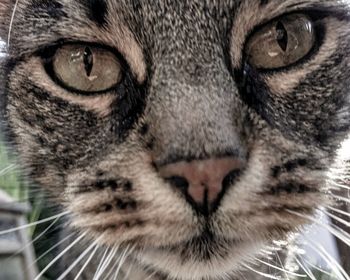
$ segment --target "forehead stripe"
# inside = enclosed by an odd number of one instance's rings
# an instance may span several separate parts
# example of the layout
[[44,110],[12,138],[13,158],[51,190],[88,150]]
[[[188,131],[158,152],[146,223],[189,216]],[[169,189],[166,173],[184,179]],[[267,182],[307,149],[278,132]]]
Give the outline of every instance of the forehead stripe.
[[268,4],[269,2],[269,0],[260,0],[260,6],[264,6]]
[[96,23],[100,26],[103,26],[107,24],[107,14],[108,10],[106,0],[91,0],[85,1],[87,0],[82,0],[82,2],[87,8],[88,18]]
[[27,10],[26,16],[29,18],[33,17],[33,15],[39,16],[48,16],[53,19],[58,20],[62,18],[63,17],[67,17],[67,15],[63,10],[63,5],[57,1],[55,0],[43,0],[37,1],[39,0],[33,0]]

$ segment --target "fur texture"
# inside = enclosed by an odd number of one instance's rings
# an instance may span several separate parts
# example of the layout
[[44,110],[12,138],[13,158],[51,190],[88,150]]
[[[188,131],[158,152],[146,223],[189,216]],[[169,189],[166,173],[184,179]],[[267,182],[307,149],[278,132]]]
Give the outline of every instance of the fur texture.
[[[129,263],[134,265],[130,279],[144,279],[152,271],[155,279],[199,280],[204,279],[217,280],[225,277],[254,279],[259,277],[247,274],[245,264],[263,248],[274,240],[285,239],[308,220],[293,215],[290,211],[310,216],[320,205],[330,203],[325,184],[326,173],[333,162],[338,147],[350,130],[349,85],[350,26],[347,5],[341,1],[301,0],[227,0],[221,1],[181,0],[177,1],[163,0],[142,1],[126,0],[75,1],[65,0],[19,0],[8,37],[14,1],[2,0],[0,4],[0,37],[9,40],[8,55],[1,60],[2,114],[7,134],[18,152],[21,163],[31,178],[70,211],[69,221],[73,231],[86,232],[89,239],[97,239],[106,246],[134,247]],[[111,47],[126,60],[124,80],[117,89],[98,96],[82,96],[58,86],[45,71],[43,57],[48,48],[67,42],[84,42]],[[306,60],[281,71],[259,72],[246,64],[244,56],[245,42],[255,29],[275,18],[295,11],[313,14],[319,31],[317,47]],[[214,158],[223,156],[236,157],[245,163],[239,179],[228,188],[217,210],[212,215],[204,216],[196,212],[181,194],[159,175],[158,168],[174,161]]]

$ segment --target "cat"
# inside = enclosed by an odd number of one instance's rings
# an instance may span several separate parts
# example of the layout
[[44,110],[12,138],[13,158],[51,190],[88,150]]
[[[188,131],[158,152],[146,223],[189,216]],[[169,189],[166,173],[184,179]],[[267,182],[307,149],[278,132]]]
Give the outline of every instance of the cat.
[[277,246],[275,241],[286,240],[305,225],[311,223],[317,210],[332,205],[334,198],[327,183],[328,173],[336,158],[337,151],[350,132],[349,74],[350,26],[349,7],[347,1],[297,0],[177,0],[86,0],[0,0],[0,37],[7,41],[6,57],[1,60],[1,115],[3,119],[3,130],[18,155],[21,166],[30,179],[42,189],[53,202],[62,205],[61,217],[69,224],[62,231],[62,240],[73,232],[75,239],[65,243],[57,259],[65,259],[60,279],[96,279],[121,276],[130,280],[153,279],[197,280],[242,279],[265,279],[270,267],[262,261],[260,267],[254,270],[253,265],[268,246]]

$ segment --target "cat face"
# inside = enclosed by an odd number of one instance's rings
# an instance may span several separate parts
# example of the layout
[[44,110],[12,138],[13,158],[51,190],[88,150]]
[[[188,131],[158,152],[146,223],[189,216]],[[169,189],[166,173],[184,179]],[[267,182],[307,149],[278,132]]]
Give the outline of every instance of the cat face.
[[[284,237],[308,221],[295,214],[309,216],[319,206],[328,203],[325,181],[328,168],[332,162],[338,146],[348,133],[350,123],[348,90],[349,82],[349,22],[347,6],[343,2],[310,0],[264,1],[253,0],[199,1],[163,1],[103,0],[85,1],[51,0],[20,0],[12,21],[7,57],[1,60],[3,112],[9,134],[17,150],[24,168],[35,182],[48,192],[69,211],[71,226],[107,245],[131,246],[135,248],[134,257],[144,266],[179,279],[210,277],[216,278],[236,271],[265,244]],[[0,1],[2,38],[7,38],[13,7],[12,1]]]

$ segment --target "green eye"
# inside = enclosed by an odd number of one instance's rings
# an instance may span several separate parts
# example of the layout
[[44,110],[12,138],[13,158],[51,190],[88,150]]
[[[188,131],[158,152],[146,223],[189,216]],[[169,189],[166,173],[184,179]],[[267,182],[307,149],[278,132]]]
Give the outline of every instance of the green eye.
[[66,45],[58,49],[55,54],[53,60],[53,73],[60,83],[73,90],[90,93],[94,93],[106,91],[120,83],[122,76],[122,68],[116,56],[111,52],[102,48],[87,46],[89,45]]
[[315,43],[315,32],[312,20],[308,16],[301,14],[292,14],[275,21],[267,25],[255,33],[248,41],[246,49],[246,53],[249,64],[256,68],[263,69],[275,69],[285,67],[294,64],[309,54]]

